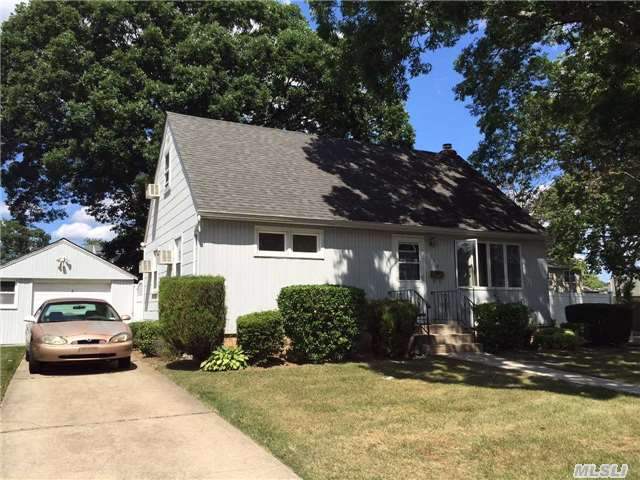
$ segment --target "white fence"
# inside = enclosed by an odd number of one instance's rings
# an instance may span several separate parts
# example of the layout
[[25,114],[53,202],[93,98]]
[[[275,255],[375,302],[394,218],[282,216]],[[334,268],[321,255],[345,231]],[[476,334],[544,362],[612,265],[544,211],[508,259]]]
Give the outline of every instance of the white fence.
[[585,303],[613,303],[613,298],[611,294],[605,293],[565,293],[549,292],[550,310],[552,319],[555,321],[556,325],[558,325],[566,322],[565,311],[565,307],[569,305]]

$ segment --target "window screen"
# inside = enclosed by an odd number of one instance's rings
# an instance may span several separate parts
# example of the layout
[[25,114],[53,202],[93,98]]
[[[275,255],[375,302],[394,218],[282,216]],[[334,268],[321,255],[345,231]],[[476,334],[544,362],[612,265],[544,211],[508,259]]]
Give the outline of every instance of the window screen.
[[420,259],[419,245],[416,243],[399,243],[398,247],[399,269],[399,280],[420,280]]
[[521,278],[520,255],[520,249],[518,245],[506,245],[507,253],[507,260],[508,282],[508,286],[511,287],[517,288],[521,287],[522,280]]
[[318,249],[317,235],[292,234],[292,247],[294,252],[317,253]]
[[259,250],[264,251],[285,252],[285,233],[275,233],[259,232]]

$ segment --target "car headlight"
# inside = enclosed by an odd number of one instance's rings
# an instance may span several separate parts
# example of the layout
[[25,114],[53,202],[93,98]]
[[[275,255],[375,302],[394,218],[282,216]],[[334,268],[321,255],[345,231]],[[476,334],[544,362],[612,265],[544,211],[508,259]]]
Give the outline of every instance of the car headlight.
[[130,340],[130,336],[127,332],[123,332],[117,334],[110,338],[109,343],[121,343]]
[[50,345],[62,345],[67,343],[67,341],[65,337],[52,335],[44,335],[42,338],[42,343]]

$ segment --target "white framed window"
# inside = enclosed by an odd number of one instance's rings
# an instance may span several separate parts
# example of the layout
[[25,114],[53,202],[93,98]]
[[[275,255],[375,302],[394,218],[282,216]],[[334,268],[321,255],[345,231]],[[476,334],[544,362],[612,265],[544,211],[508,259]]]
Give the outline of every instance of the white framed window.
[[193,248],[193,275],[198,275],[199,250],[199,237],[197,232],[194,232],[193,243],[194,241]]
[[157,295],[158,291],[158,284],[159,280],[158,275],[158,267],[157,260],[154,254],[153,263],[153,270],[150,275],[150,281],[151,291],[152,295]]
[[12,309],[17,308],[17,299],[16,282],[12,280],[2,280],[0,283],[0,309]]
[[397,249],[398,251],[398,276],[400,281],[416,281],[421,279],[420,242],[399,241]]
[[170,155],[168,151],[165,153],[164,160],[164,167],[163,171],[164,181],[164,188],[167,192],[168,191],[170,187]]
[[321,231],[301,229],[291,229],[272,227],[256,227],[255,238],[256,251],[255,256],[262,257],[280,257],[303,258],[315,259],[322,258],[323,250],[323,235]]
[[174,276],[179,277],[181,276],[182,254],[182,236],[175,239],[174,256],[173,271],[174,269]]
[[459,287],[516,288],[522,288],[521,251],[520,245],[516,244],[478,241],[477,239],[456,240],[456,254],[457,282]]

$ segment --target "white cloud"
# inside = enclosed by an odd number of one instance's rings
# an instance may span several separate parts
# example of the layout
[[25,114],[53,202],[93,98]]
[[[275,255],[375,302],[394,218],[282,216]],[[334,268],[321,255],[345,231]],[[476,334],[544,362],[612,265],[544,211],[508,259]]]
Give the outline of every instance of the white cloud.
[[75,222],[86,223],[94,223],[96,222],[95,218],[88,213],[87,207],[81,207],[72,214],[71,220]]
[[113,229],[113,225],[109,224],[102,224],[96,221],[94,217],[89,214],[86,207],[79,207],[69,218],[70,221],[59,226],[59,227],[51,233],[54,238],[59,238],[64,237],[79,242],[89,239],[94,239],[106,241],[112,240],[115,236]]
[[53,236],[57,238],[64,237],[71,240],[82,241],[88,239],[94,239],[108,241],[114,238],[116,234],[112,231],[113,225],[102,225],[92,226],[86,223],[76,222],[63,224],[53,232]]
[[6,20],[15,9],[15,6],[19,3],[21,3],[25,0],[0,0],[0,22]]
[[8,206],[5,202],[0,202],[0,218],[3,219],[7,219],[11,217],[10,212]]

